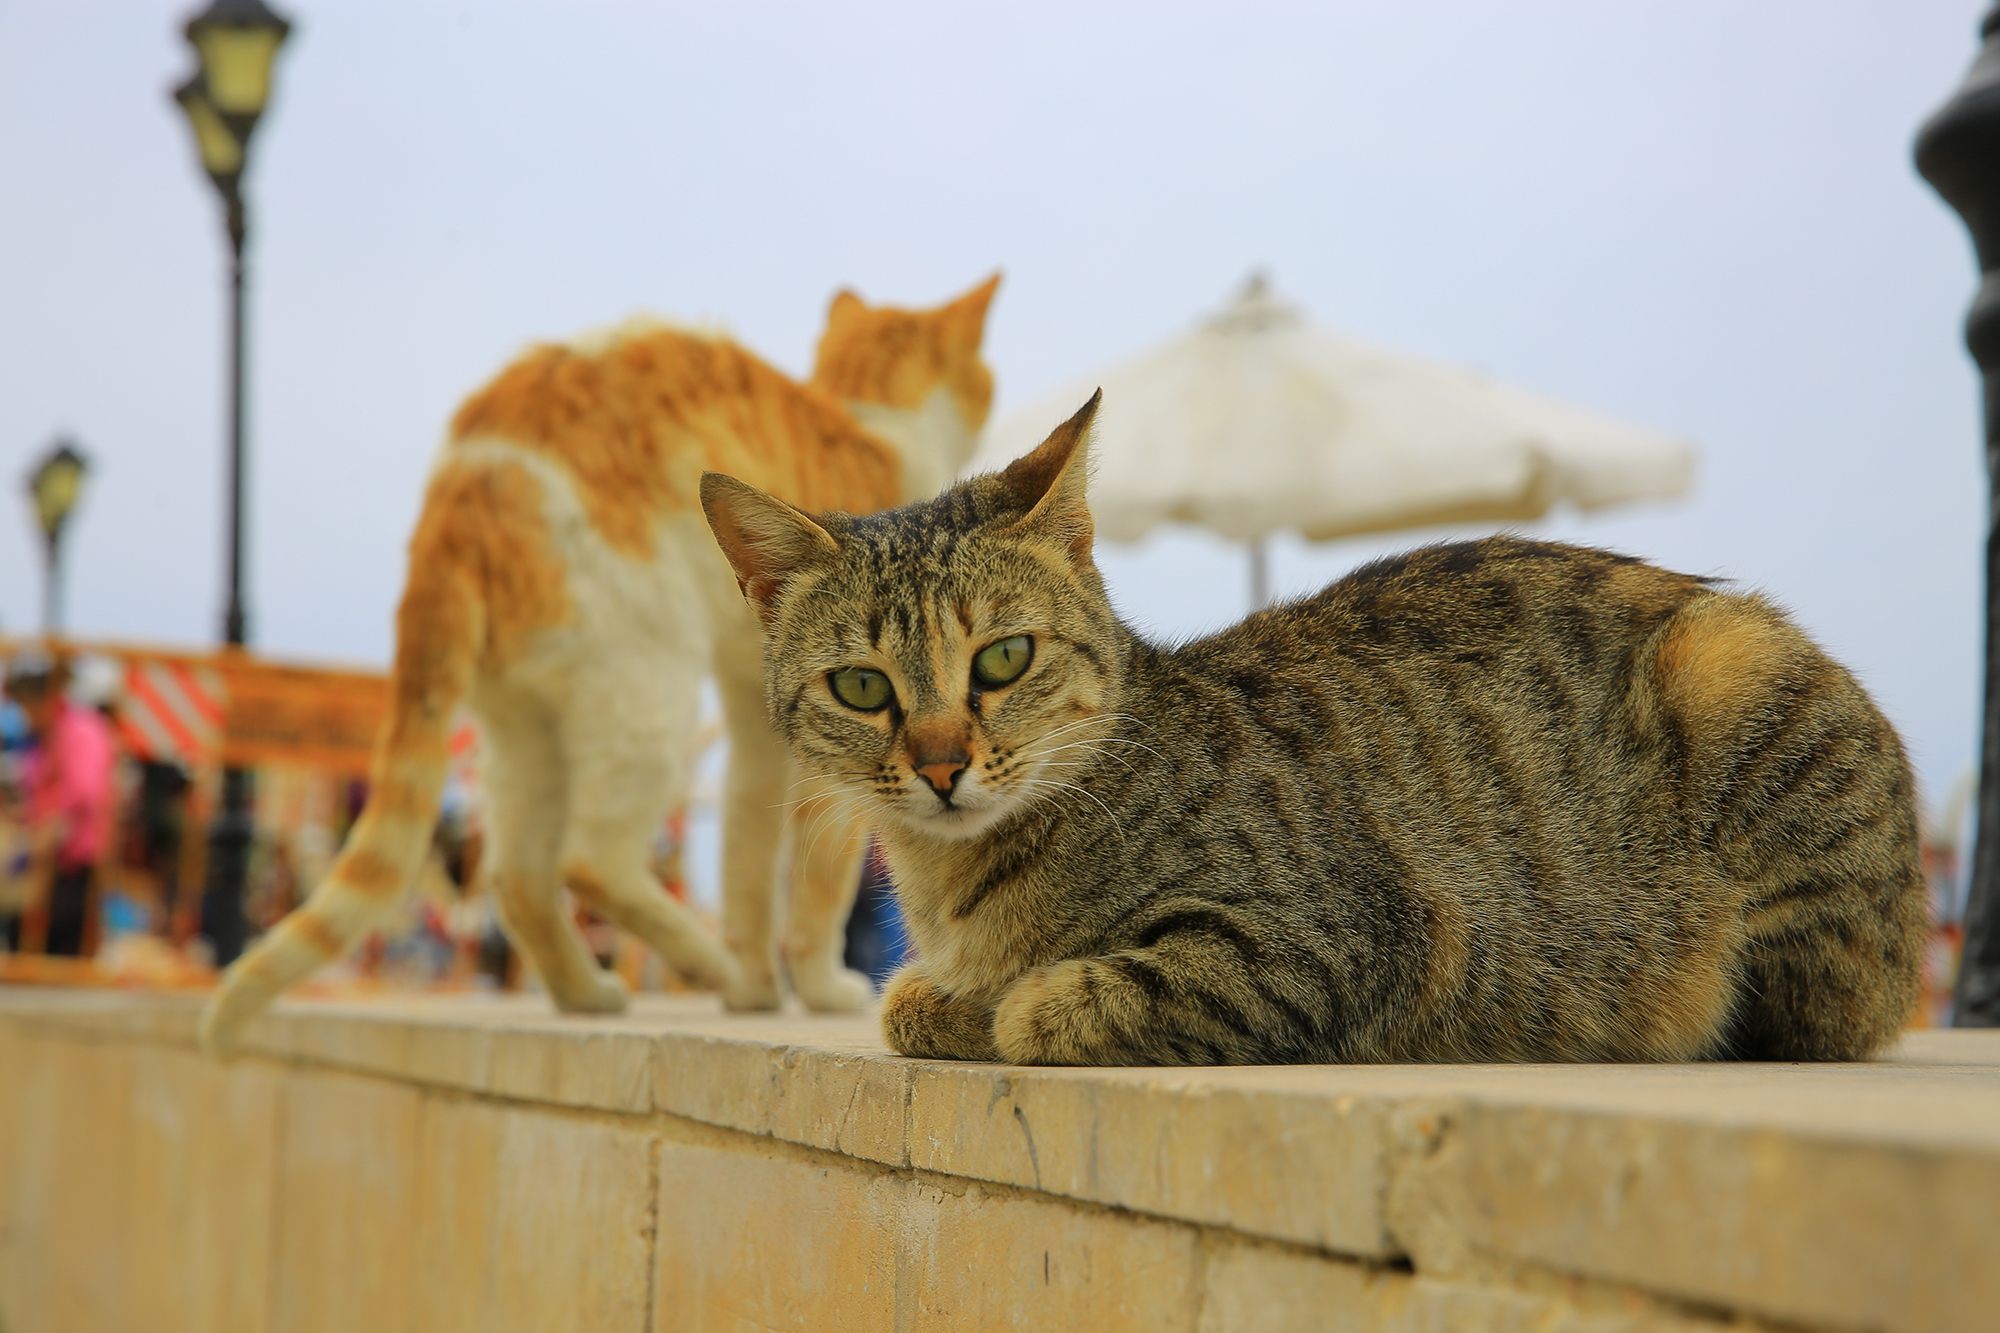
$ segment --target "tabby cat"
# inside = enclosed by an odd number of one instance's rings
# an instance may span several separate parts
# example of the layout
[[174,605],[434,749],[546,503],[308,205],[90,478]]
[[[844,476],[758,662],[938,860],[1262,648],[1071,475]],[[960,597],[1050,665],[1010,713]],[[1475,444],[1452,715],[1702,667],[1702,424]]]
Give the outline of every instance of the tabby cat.
[[905,1055],[1037,1064],[1173,1064],[1414,1061],[1850,1060],[1878,1050],[1898,1032],[1915,1000],[1924,909],[1910,771],[1896,735],[1856,682],[1766,601],[1603,551],[1505,537],[1425,548],[1369,565],[1320,592],[1176,649],[1151,645],[1117,620],[1094,565],[1084,457],[1096,398],[1030,455],[928,501],[871,517],[809,516],[725,475],[702,479],[710,524],[766,628],[766,703],[796,756],[875,813],[917,950],[883,1002],[886,1040]]
[[[376,749],[368,804],[326,882],[228,971],[202,1022],[203,1044],[225,1052],[275,994],[347,949],[393,908],[431,843],[453,710],[464,700],[483,727],[482,778],[490,830],[484,869],[508,929],[563,1010],[603,1013],[624,1007],[624,986],[597,965],[563,903],[563,883],[689,978],[722,991],[731,1008],[764,1010],[779,1005],[775,896],[791,765],[763,718],[758,632],[694,507],[703,468],[727,468],[800,505],[867,512],[935,493],[968,460],[991,403],[992,379],[978,352],[997,276],[956,301],[924,313],[870,306],[846,291],[834,298],[811,385],[798,384],[729,340],[643,325],[575,345],[537,346],[462,404],[433,474],[410,550],[410,574],[398,617],[390,717]],[[649,872],[652,835],[686,790],[702,677],[714,675],[732,740],[724,824],[724,950],[703,933]],[[861,838],[834,829],[822,803],[810,802],[792,828],[794,885],[783,950],[793,988],[811,1009],[858,1010],[873,997],[866,979],[841,966],[842,926],[857,886]]]

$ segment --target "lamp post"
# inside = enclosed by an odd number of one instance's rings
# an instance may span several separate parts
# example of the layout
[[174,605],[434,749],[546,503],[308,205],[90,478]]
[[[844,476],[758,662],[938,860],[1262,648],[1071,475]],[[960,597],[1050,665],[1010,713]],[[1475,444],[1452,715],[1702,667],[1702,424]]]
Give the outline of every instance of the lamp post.
[[26,480],[45,542],[45,565],[43,631],[45,638],[59,634],[61,627],[61,541],[69,514],[79,498],[88,469],[87,459],[68,440],[58,439]]
[[[273,59],[292,26],[259,0],[218,0],[186,23],[185,33],[199,60],[198,73],[172,92],[194,133],[202,164],[222,198],[231,251],[228,580],[223,632],[224,644],[240,648],[247,639],[247,616],[243,600],[244,506],[244,252],[247,227],[241,187],[250,139],[269,97]],[[251,772],[233,766],[224,771],[221,809],[211,833],[202,915],[204,932],[215,946],[218,963],[233,961],[244,945],[243,897],[252,832]]]
[[1917,170],[1961,216],[1970,231],[1983,278],[1966,319],[1965,340],[1984,377],[1984,422],[1989,489],[1988,532],[1986,548],[1984,710],[1977,838],[1965,915],[1965,932],[1954,1006],[1955,1026],[2000,1027],[2000,4],[1981,23],[1982,49],[1957,92],[1921,129],[1915,145]]

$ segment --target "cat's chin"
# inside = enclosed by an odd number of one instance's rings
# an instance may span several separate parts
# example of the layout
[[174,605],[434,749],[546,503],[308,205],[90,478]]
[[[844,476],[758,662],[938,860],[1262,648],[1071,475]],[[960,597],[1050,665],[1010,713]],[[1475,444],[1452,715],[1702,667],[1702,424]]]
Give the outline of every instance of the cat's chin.
[[1000,823],[1009,808],[1004,803],[989,807],[974,809],[954,806],[920,814],[897,809],[897,818],[907,828],[916,833],[946,841],[966,841],[982,836]]

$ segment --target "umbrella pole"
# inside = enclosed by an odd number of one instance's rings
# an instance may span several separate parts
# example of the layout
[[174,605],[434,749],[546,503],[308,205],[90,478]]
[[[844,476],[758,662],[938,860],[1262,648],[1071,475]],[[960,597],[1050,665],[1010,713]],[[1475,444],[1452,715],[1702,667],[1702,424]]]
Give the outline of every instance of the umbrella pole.
[[1983,374],[1989,492],[1986,588],[1984,715],[1977,837],[1965,911],[1963,945],[1952,1020],[1959,1027],[2000,1027],[2000,210],[2000,177],[1993,170],[1995,136],[2000,133],[2000,100],[1995,100],[1994,56],[2000,56],[2000,4],[1983,21],[1984,52],[1955,96],[1926,123],[1916,141],[1916,162],[1919,172],[1962,217],[1971,232],[1984,280],[1966,321],[1966,341]]
[[1249,544],[1251,602],[1252,612],[1263,609],[1269,604],[1270,598],[1268,539],[1262,535],[1251,540]]

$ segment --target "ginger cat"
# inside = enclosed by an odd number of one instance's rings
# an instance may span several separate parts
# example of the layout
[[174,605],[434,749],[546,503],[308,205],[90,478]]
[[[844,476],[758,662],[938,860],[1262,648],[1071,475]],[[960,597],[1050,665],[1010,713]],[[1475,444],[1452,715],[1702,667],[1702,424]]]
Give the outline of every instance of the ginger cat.
[[[724,469],[807,509],[868,513],[935,493],[969,458],[990,406],[992,379],[978,352],[997,277],[931,312],[868,306],[848,291],[834,297],[811,383],[802,386],[730,341],[656,326],[531,350],[461,406],[433,474],[410,550],[410,573],[398,616],[390,717],[376,747],[368,804],[325,883],[228,970],[201,1023],[204,1047],[226,1053],[276,994],[343,952],[383,918],[415,875],[433,835],[453,709],[467,702],[484,729],[482,780],[489,808],[488,879],[507,928],[563,1011],[616,1012],[626,1004],[623,984],[596,964],[562,902],[564,884],[736,1010],[779,1005],[775,896],[793,766],[764,716],[760,629],[708,533],[698,500],[702,472]],[[814,1010],[856,1010],[872,996],[866,979],[842,967],[842,926],[857,886],[860,845],[839,811],[807,800],[791,823],[795,882],[783,950],[795,991]],[[701,679],[716,678],[732,745],[724,809],[724,951],[656,883],[647,861],[652,832],[686,792]]]

